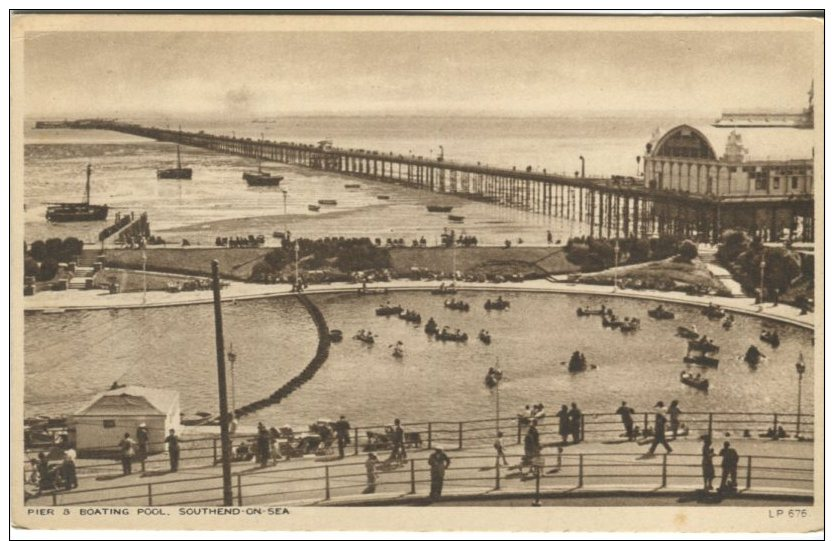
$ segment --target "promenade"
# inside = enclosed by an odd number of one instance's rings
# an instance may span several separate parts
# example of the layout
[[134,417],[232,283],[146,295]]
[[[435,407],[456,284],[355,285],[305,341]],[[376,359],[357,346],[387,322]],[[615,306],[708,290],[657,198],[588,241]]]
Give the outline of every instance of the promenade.
[[[580,284],[566,281],[566,277],[555,276],[553,281],[545,279],[531,280],[520,283],[504,283],[500,284],[459,282],[456,287],[462,291],[508,291],[534,293],[555,293],[612,296],[647,300],[667,303],[671,302],[699,306],[713,303],[736,313],[764,317],[810,329],[814,326],[815,316],[813,311],[801,316],[798,308],[788,305],[756,304],[753,298],[739,297],[694,296],[679,292],[621,289],[614,291],[611,286]],[[24,299],[24,311],[29,312],[55,312],[77,310],[150,308],[211,303],[213,299],[211,290],[173,293],[156,291],[110,294],[102,290],[70,290],[66,291],[45,291]],[[240,282],[231,282],[221,293],[223,301],[232,302],[292,295],[290,284],[260,284]],[[430,290],[438,288],[441,282],[434,281],[394,280],[390,282],[369,284],[373,289],[384,288],[390,291]],[[356,293],[360,286],[355,284],[335,283],[311,285],[305,290],[306,294],[347,292]]]
[[[452,502],[461,500],[476,504],[496,499],[513,500],[511,505],[531,505],[537,496],[559,499],[550,505],[577,498],[615,497],[614,505],[645,505],[644,498],[662,496],[654,505],[721,503],[720,497],[702,495],[700,441],[692,437],[671,442],[674,452],[667,455],[660,448],[655,456],[646,455],[648,445],[618,439],[570,444],[561,449],[551,438],[544,439],[543,460],[538,474],[518,470],[523,447],[514,443],[506,447],[510,467],[497,464],[491,445],[446,451],[452,461],[446,476],[444,495]],[[429,490],[428,449],[409,450],[408,460],[399,465],[382,463],[375,493],[366,494],[365,453],[339,458],[336,454],[283,461],[262,468],[253,462],[233,463],[233,487],[236,505],[369,505],[422,503]],[[183,468],[172,474],[162,460],[150,465],[146,473],[80,475],[78,489],[44,494],[29,499],[28,505],[85,505],[108,506],[170,505],[219,505],[222,501],[220,466],[207,465]],[[731,442],[741,456],[738,472],[739,492],[749,505],[773,505],[772,498],[797,504],[810,504],[813,491],[813,444],[808,442],[736,439]],[[713,486],[718,486],[721,474],[720,457],[714,458],[717,477]],[[735,506],[733,495],[722,501]],[[716,438],[714,448],[719,449],[723,439]],[[380,460],[386,460],[387,452],[379,451]]]

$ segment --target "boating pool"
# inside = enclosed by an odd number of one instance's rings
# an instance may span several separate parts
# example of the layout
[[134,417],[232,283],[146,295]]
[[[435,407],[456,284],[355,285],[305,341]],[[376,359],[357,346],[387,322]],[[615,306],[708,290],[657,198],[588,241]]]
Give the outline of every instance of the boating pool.
[[[487,419],[495,412],[495,395],[482,384],[488,368],[498,363],[505,374],[500,397],[502,415],[512,415],[526,404],[543,402],[549,412],[575,401],[585,412],[613,412],[624,399],[637,410],[648,409],[660,400],[678,399],[685,411],[796,412],[797,377],[794,365],[801,352],[808,367],[804,383],[803,411],[813,411],[813,358],[812,331],[739,314],[731,331],[701,315],[699,308],[667,304],[675,313],[675,320],[654,321],[646,313],[658,303],[632,299],[545,293],[507,293],[502,296],[511,302],[510,310],[486,312],[482,304],[496,293],[463,291],[457,297],[471,304],[469,313],[443,308],[445,298],[420,291],[362,297],[349,293],[312,295],[332,329],[342,329],[346,339],[330,348],[330,357],[314,378],[283,402],[242,419],[242,424],[305,425],[320,417],[346,416],[355,425],[389,422],[396,416],[408,421]],[[25,319],[26,415],[70,413],[113,382],[178,389],[183,412],[217,411],[213,313],[210,305],[134,310],[113,310],[26,315]],[[237,353],[235,394],[238,406],[267,396],[304,368],[316,351],[316,330],[307,312],[295,298],[276,298],[223,305],[226,341]],[[676,327],[694,325],[721,346],[719,369],[688,366],[711,380],[708,394],[679,383],[687,341],[675,336]],[[438,342],[427,337],[422,328],[392,317],[376,317],[373,309],[387,301],[421,312],[424,324],[432,315],[438,323],[468,332],[469,343]],[[576,317],[578,306],[597,306],[603,301],[620,317],[640,317],[643,328],[631,335],[602,327],[600,317]],[[574,350],[582,351],[597,370],[571,375],[565,365]],[[769,357],[754,370],[738,358],[753,343]],[[778,329],[782,343],[776,350],[758,339],[761,329]],[[350,338],[361,328],[372,330],[378,337],[372,347]],[[405,357],[396,360],[388,345],[403,341]],[[490,346],[482,344],[476,336],[483,327],[494,337]]]

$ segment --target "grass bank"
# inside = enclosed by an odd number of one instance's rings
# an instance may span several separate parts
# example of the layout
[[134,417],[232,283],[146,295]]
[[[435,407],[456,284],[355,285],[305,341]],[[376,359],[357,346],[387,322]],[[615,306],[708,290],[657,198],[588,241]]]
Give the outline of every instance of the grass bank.
[[630,289],[655,289],[663,291],[696,291],[720,295],[728,295],[729,291],[709,271],[706,266],[700,259],[696,258],[690,262],[679,261],[677,257],[671,257],[666,259],[619,267],[615,271],[612,267],[603,271],[583,274],[576,280],[581,283],[601,285],[613,285],[616,276],[622,287]]
[[[150,271],[205,276],[211,276],[211,261],[217,258],[221,275],[226,278],[245,280],[251,275],[252,266],[263,259],[266,254],[272,250],[271,248],[155,248],[145,250],[147,257],[146,269]],[[108,267],[132,269],[143,269],[142,250],[112,249],[105,252]],[[98,256],[99,250],[89,251]]]

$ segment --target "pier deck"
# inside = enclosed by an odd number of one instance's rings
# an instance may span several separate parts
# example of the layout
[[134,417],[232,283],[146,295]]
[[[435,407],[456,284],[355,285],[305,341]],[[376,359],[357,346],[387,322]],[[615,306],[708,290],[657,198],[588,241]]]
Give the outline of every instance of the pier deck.
[[[199,132],[184,132],[110,120],[70,120],[59,125],[64,128],[109,130],[151,139],[206,149],[211,151],[305,167],[465,197],[473,200],[516,207],[530,211],[586,223],[591,236],[606,238],[637,236],[671,235],[717,241],[722,230],[731,227],[741,227],[775,240],[781,230],[795,227],[795,216],[813,218],[813,199],[810,195],[778,196],[746,196],[701,194],[675,190],[660,190],[647,187],[639,179],[617,176],[611,178],[556,175],[541,171],[511,169],[360,149],[326,148],[294,142],[261,141]],[[801,240],[812,240],[812,228],[803,228]]]

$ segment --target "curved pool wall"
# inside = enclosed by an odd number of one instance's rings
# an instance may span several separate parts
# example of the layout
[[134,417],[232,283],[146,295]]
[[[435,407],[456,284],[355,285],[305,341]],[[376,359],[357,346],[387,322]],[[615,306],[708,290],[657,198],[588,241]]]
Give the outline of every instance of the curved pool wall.
[[[459,295],[473,306],[468,315],[442,308],[443,297],[431,296],[424,290],[392,290],[388,295],[360,297],[352,287],[344,292],[311,291],[330,327],[343,329],[347,340],[331,347],[331,358],[306,385],[278,404],[243,419],[245,425],[262,419],[271,424],[305,424],[318,417],[348,416],[354,423],[377,423],[398,415],[411,421],[482,418],[495,412],[495,397],[481,383],[487,368],[498,361],[508,376],[501,389],[502,415],[511,414],[527,403],[543,402],[551,413],[562,403],[576,401],[585,412],[607,412],[626,399],[636,408],[649,408],[656,401],[678,398],[688,410],[793,412],[796,408],[796,377],[793,365],[801,351],[813,375],[812,333],[793,322],[778,322],[741,312],[734,329],[728,333],[699,314],[700,310],[675,299],[660,298],[680,315],[671,322],[654,322],[645,314],[658,300],[635,299],[627,295],[571,292],[566,295],[541,295],[545,290],[462,289]],[[216,410],[211,309],[207,304],[151,310],[117,310],[26,316],[26,415],[68,413],[125,372],[123,382],[179,389],[184,412]],[[236,391],[238,405],[267,397],[304,368],[317,349],[315,327],[299,304],[286,296],[224,305],[227,342],[233,343],[238,355]],[[722,346],[719,370],[702,369],[714,384],[708,395],[685,387],[677,381],[686,347],[684,340],[674,337],[674,328],[693,322]],[[372,308],[386,298],[409,307],[469,333],[473,338],[467,345],[437,343],[426,339],[424,332],[399,320],[374,317]],[[644,327],[632,337],[602,328],[598,318],[576,318],[575,307],[602,303],[612,306],[619,315],[640,317]],[[561,363],[579,348],[600,369],[571,377]],[[754,343],[771,357],[754,371],[735,358]],[[515,301],[507,313],[485,313],[482,301],[499,293]],[[757,340],[760,329],[773,326],[781,328],[783,343],[776,351]],[[380,336],[372,349],[349,338],[357,329],[370,327]],[[393,360],[387,346],[399,340],[407,345],[403,361]],[[473,339],[481,327],[490,329],[494,339],[489,347]],[[806,377],[803,409],[812,410],[812,377]]]

